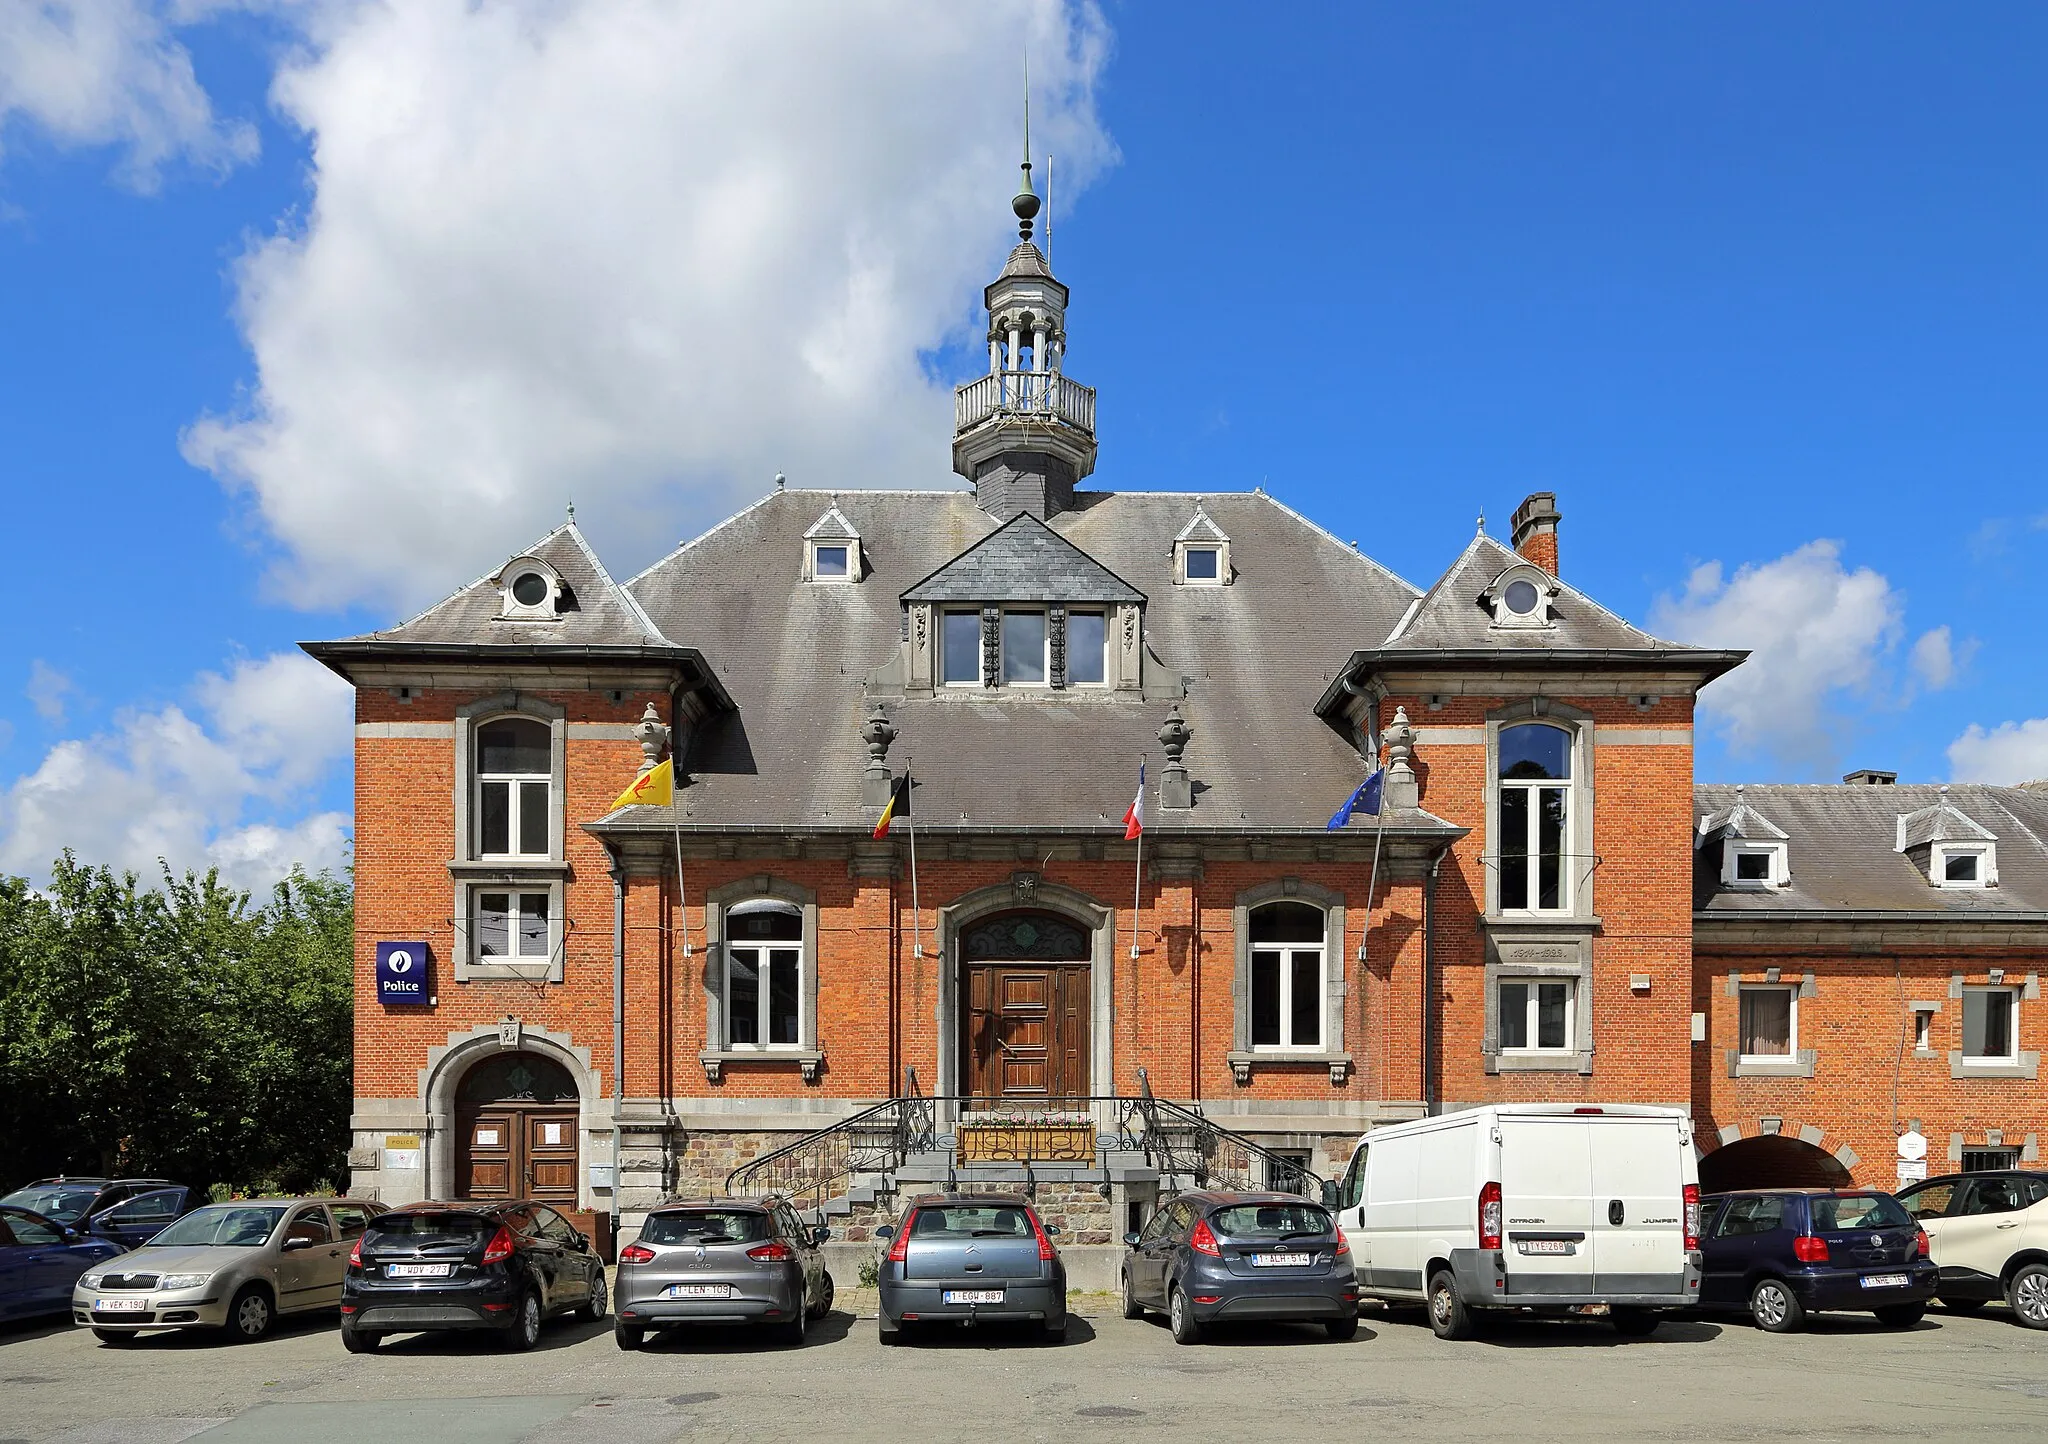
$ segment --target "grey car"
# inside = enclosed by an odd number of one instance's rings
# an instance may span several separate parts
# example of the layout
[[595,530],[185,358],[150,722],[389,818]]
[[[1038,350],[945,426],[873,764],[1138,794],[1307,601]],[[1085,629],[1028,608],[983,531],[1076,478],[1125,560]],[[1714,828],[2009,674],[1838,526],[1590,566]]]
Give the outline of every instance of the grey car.
[[884,1345],[901,1343],[907,1326],[937,1323],[973,1325],[984,1322],[1035,1322],[1048,1342],[1063,1338],[1067,1323],[1066,1272],[1052,1238],[1058,1227],[1043,1224],[1026,1198],[995,1194],[938,1194],[913,1198],[900,1224],[875,1230],[890,1243],[879,1270],[879,1336]]
[[108,1345],[127,1344],[142,1330],[162,1328],[224,1328],[232,1341],[254,1341],[269,1333],[278,1315],[337,1307],[349,1254],[371,1220],[385,1211],[382,1204],[366,1200],[301,1198],[238,1201],[201,1207],[170,1224],[143,1246],[84,1273],[72,1295],[73,1317]]
[[823,1317],[833,1305],[834,1285],[819,1248],[829,1235],[829,1229],[804,1224],[787,1203],[776,1199],[708,1198],[664,1202],[649,1213],[636,1240],[619,1251],[616,1281],[615,1341],[621,1349],[638,1349],[648,1332],[695,1324],[771,1326],[783,1343],[802,1344],[808,1322]]
[[1333,1340],[1350,1339],[1357,1332],[1357,1284],[1348,1246],[1328,1211],[1297,1196],[1275,1193],[1207,1191],[1182,1194],[1157,1211],[1142,1232],[1127,1235],[1121,1283],[1124,1318],[1137,1319],[1149,1311],[1165,1311],[1177,1343],[1198,1343],[1205,1324],[1226,1320],[1321,1322]]

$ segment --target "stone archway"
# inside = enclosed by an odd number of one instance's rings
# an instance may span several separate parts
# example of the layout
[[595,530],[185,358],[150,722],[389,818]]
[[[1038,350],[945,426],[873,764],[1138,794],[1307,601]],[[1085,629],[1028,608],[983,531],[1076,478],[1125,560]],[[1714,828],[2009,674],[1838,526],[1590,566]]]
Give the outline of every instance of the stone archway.
[[[425,1196],[453,1197],[458,1187],[457,1147],[462,1115],[474,1101],[462,1098],[464,1081],[476,1067],[512,1053],[532,1054],[562,1068],[573,1085],[577,1158],[582,1161],[609,1159],[610,1118],[602,1105],[600,1079],[592,1064],[590,1049],[575,1044],[567,1035],[532,1027],[510,1018],[495,1025],[481,1025],[466,1033],[450,1034],[446,1045],[429,1048],[427,1064],[420,1072],[421,1095],[429,1122],[427,1177],[423,1180]],[[592,1208],[586,1169],[579,1166],[574,1188],[577,1209]]]
[[1853,1182],[1849,1168],[1834,1153],[1800,1138],[1776,1134],[1765,1134],[1728,1143],[1704,1155],[1699,1162],[1700,1185],[1703,1195],[1752,1188],[1791,1187],[1843,1187]]

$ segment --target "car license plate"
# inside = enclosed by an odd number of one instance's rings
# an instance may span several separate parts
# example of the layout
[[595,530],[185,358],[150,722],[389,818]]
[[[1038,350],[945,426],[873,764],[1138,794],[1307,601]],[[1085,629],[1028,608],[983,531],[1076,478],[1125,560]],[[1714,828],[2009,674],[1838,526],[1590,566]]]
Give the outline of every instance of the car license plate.
[[1561,1239],[1517,1239],[1517,1251],[1525,1255],[1570,1255],[1574,1253],[1573,1241]]
[[452,1271],[452,1264],[390,1264],[386,1266],[386,1276],[392,1278],[442,1278],[449,1277]]
[[1863,1288],[1886,1288],[1907,1286],[1910,1281],[1908,1275],[1895,1273],[1863,1276],[1859,1282]]
[[943,1302],[947,1304],[1002,1304],[1005,1300],[1005,1290],[943,1290]]
[[676,1284],[668,1287],[664,1292],[664,1296],[670,1298],[729,1298],[734,1296],[735,1290],[733,1286],[728,1284]]
[[95,1311],[112,1312],[144,1311],[148,1306],[147,1300],[142,1298],[97,1299],[93,1306]]
[[1304,1267],[1312,1263],[1314,1255],[1308,1253],[1290,1252],[1288,1253],[1256,1253],[1252,1255],[1252,1264],[1256,1267]]

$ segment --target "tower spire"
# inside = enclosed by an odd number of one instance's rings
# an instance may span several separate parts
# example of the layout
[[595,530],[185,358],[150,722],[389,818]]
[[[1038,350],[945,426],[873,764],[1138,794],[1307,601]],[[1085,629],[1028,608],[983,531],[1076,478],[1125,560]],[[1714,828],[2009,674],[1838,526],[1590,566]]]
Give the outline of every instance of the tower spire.
[[1031,154],[1029,135],[1029,87],[1027,50],[1024,63],[1023,148],[1020,191],[1013,197],[1012,208],[1019,220],[1019,234],[1022,241],[1029,241],[1032,233],[1032,223],[1040,208],[1040,201],[1033,188]]

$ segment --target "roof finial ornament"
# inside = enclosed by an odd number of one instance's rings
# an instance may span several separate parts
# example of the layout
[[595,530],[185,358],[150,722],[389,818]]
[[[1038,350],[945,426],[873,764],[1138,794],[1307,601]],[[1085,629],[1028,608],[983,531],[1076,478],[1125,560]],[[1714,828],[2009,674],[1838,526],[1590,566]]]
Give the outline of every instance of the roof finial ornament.
[[786,483],[786,477],[783,473],[777,472],[774,477],[774,486],[777,491],[781,491],[785,489]]
[[1032,223],[1040,208],[1040,200],[1033,189],[1031,176],[1032,166],[1030,159],[1028,53],[1027,49],[1024,65],[1024,136],[1021,185],[1018,193],[1013,197],[1012,208],[1019,220],[1019,233],[1021,242],[1029,242],[1032,232]]
[[567,516],[567,521],[572,525],[575,520],[575,505],[572,499],[567,502],[566,508]]
[[1476,519],[1476,530],[1482,534],[1485,530],[1486,520],[1483,508]]

